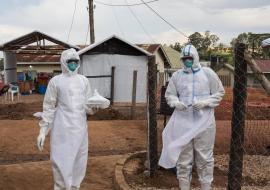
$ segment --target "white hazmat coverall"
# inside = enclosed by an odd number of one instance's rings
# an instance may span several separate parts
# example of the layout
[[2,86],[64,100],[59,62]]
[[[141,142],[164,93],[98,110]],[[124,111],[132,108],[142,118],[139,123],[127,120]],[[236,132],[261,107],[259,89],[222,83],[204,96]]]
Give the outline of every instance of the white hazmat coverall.
[[92,95],[89,82],[87,78],[77,73],[79,66],[73,72],[68,69],[67,64],[67,60],[80,60],[78,53],[74,49],[64,50],[61,56],[61,62],[62,74],[56,76],[51,79],[48,85],[43,104],[43,108],[42,119],[39,124],[41,128],[40,131],[40,135],[44,135],[44,130],[47,134],[50,127],[51,129],[51,138],[50,145],[51,151],[50,155],[52,166],[54,181],[54,190],[72,190],[79,189],[81,183],[85,175],[88,156],[88,136],[86,112],[91,112],[91,108],[87,109],[86,102]]
[[220,80],[217,75],[212,69],[205,67],[201,67],[198,54],[196,48],[191,45],[187,45],[183,50],[182,57],[187,56],[192,57],[194,62],[191,68],[185,67],[175,72],[171,78],[165,94],[166,100],[171,107],[176,107],[169,121],[162,134],[163,142],[163,147],[159,163],[159,165],[165,168],[170,168],[177,167],[177,176],[181,190],[189,190],[190,188],[193,161],[195,160],[200,183],[203,190],[209,190],[213,179],[213,170],[214,166],[213,151],[215,136],[215,126],[214,107],[218,106],[224,94],[224,89]]

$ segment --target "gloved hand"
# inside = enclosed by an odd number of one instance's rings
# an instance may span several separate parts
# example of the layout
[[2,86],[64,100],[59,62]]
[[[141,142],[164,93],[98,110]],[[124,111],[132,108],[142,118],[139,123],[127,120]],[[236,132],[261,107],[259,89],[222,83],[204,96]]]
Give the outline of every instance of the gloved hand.
[[44,126],[40,128],[39,136],[37,138],[37,145],[39,150],[42,151],[43,149],[44,144],[47,132],[48,132],[48,127]]
[[177,101],[173,101],[175,102],[171,102],[170,106],[173,107],[174,107],[179,110],[182,111],[187,109],[187,107],[183,102]]
[[208,106],[209,105],[207,101],[200,101],[196,102],[193,106],[193,109],[197,111],[198,111]]
[[98,107],[93,107],[86,105],[85,106],[85,107],[87,114],[93,115],[97,112],[98,112],[100,108]]
[[100,108],[98,107],[92,107],[92,110],[94,114],[100,110]]

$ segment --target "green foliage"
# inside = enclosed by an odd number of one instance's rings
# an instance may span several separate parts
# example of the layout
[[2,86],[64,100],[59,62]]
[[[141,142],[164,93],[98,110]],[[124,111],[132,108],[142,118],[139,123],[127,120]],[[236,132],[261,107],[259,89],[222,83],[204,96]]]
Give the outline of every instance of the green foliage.
[[216,46],[217,42],[219,41],[219,37],[216,35],[210,33],[210,31],[206,31],[203,35],[201,33],[197,32],[194,33],[189,36],[189,43],[190,43],[195,46],[198,51],[199,55],[202,60],[209,60],[211,53],[211,48],[215,46]]
[[194,33],[189,36],[190,43],[196,47],[198,51],[201,49],[202,49],[203,36],[198,32],[196,32]]
[[269,38],[270,38],[270,34],[256,34],[249,32],[247,33],[242,33],[237,36],[237,37],[232,39],[231,44],[231,45],[233,48],[236,43],[243,43],[247,44],[248,49],[254,54],[252,55],[258,58],[270,58],[270,52],[269,48],[263,48],[261,47],[261,43],[264,39]]
[[170,45],[170,47],[176,50],[176,51],[181,52],[183,47],[179,42],[175,42],[175,43]]
[[196,32],[190,35],[189,37],[190,43],[194,45],[197,49],[200,54],[207,54],[209,49],[209,48],[214,47],[219,40],[219,37],[216,35],[210,33],[210,31],[206,31],[203,35],[198,32]]
[[233,54],[231,53],[214,52],[213,53],[212,51],[211,56],[215,56],[220,58],[218,59],[222,61],[220,62],[227,63],[233,65]]

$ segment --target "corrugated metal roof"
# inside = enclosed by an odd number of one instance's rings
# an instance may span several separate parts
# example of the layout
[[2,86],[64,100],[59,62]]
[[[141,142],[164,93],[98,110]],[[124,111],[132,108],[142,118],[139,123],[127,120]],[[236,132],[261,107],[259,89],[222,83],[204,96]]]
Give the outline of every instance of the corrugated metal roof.
[[270,73],[270,59],[266,60],[255,60],[255,61],[260,69],[261,69],[262,72],[266,73]]
[[163,46],[163,48],[167,55],[169,60],[170,60],[171,67],[175,69],[179,69],[183,67],[182,66],[180,59],[180,52],[179,52],[168,46]]
[[22,51],[24,50],[24,46],[26,46],[36,42],[41,41],[47,40],[54,43],[62,46],[66,48],[74,48],[78,50],[81,49],[77,46],[75,46],[62,41],[48,35],[44,33],[38,31],[34,31],[32,32],[14,39],[1,45],[0,46],[0,50],[5,51],[9,51],[21,49]]
[[[66,48],[61,47],[63,46],[55,45],[44,46],[46,53],[44,54],[36,54],[34,53],[38,47],[39,46],[27,46],[25,49],[29,51],[33,51],[33,53],[21,54],[16,54],[17,60],[17,62],[47,62],[45,63],[51,62],[55,63],[56,62],[60,62],[60,60],[61,52],[65,50]],[[54,53],[51,53],[49,52],[54,51]],[[56,51],[57,53],[57,54],[55,53]]]
[[142,48],[152,54],[154,54],[161,46],[161,44],[135,44],[138,46]]
[[17,62],[60,62],[60,55],[43,55],[27,54],[18,54],[16,55],[17,59]]
[[147,56],[151,56],[153,55],[142,48],[127,41],[115,35],[113,35],[103,40],[90,45],[82,49],[78,52],[80,56],[81,55],[82,55],[94,48],[100,45],[101,44],[102,44],[109,40],[114,38],[119,40],[123,42],[136,49]]

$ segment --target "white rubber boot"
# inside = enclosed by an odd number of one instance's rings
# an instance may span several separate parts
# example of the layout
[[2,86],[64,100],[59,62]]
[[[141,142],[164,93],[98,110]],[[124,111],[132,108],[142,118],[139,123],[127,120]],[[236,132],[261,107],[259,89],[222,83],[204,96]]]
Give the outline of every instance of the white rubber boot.
[[201,184],[201,190],[210,190],[211,188],[211,183],[205,183]]
[[190,182],[184,181],[179,180],[179,186],[180,190],[190,190]]

